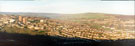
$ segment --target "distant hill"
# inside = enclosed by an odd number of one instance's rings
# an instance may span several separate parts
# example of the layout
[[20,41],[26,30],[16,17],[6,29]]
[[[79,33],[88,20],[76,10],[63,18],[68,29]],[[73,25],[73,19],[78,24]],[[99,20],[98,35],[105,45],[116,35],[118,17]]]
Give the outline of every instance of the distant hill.
[[52,13],[31,13],[19,12],[0,12],[0,14],[2,14],[13,15],[17,15],[28,16],[41,17],[46,17],[55,18],[60,16],[62,14]]
[[46,17],[60,19],[84,19],[82,18],[89,19],[93,19],[102,18],[106,18],[108,16],[115,16],[119,18],[134,18],[134,15],[123,15],[113,14],[99,13],[87,13],[73,14],[64,14],[50,13],[32,13],[18,12],[0,12],[0,14],[14,15],[18,15],[27,16],[42,17]]

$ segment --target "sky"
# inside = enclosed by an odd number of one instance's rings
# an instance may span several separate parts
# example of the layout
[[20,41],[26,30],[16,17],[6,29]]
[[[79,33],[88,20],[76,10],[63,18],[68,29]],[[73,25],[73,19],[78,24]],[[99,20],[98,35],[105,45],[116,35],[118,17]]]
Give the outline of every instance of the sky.
[[69,14],[84,13],[92,12],[93,13],[103,13],[116,14],[131,15],[135,15],[134,10],[135,10],[134,6],[134,4],[135,6],[134,1],[107,1],[91,0],[37,0],[33,1],[0,1],[0,12],[27,12],[42,13],[56,13]]

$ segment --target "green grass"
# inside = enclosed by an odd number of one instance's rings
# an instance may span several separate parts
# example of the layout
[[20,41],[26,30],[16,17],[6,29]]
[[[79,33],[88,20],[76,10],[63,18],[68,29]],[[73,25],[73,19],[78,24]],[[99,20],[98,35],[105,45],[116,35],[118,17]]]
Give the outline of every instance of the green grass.
[[17,33],[24,34],[37,35],[43,35],[47,33],[47,31],[41,30],[36,31],[25,28],[24,29],[15,27],[6,27],[5,25],[4,29],[7,31],[4,32],[11,33]]
[[109,17],[104,15],[106,14],[96,13],[85,13],[83,14],[72,14],[63,16],[59,19],[68,20],[72,20],[70,19],[75,20],[88,19],[103,19]]
[[75,18],[84,19],[98,19],[105,18],[104,14],[77,14],[72,16]]
[[93,24],[89,26],[92,28],[97,29],[101,29],[103,27],[101,25],[97,24]]

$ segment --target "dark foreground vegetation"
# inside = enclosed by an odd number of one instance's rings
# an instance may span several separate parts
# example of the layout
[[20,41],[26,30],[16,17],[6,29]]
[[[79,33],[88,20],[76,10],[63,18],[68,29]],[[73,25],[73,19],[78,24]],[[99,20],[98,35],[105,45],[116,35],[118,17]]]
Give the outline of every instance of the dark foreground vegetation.
[[88,39],[74,38],[70,38],[55,36],[51,36],[37,35],[30,35],[24,34],[10,33],[0,32],[0,46],[135,46],[135,40],[131,39],[119,40],[115,41],[111,40],[92,40]]

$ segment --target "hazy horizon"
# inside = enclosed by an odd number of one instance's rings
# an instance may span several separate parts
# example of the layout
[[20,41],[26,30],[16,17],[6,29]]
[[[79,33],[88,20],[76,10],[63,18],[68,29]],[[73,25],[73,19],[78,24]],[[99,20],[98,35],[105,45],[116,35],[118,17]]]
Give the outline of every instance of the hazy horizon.
[[73,0],[75,1],[71,0],[63,0],[65,1],[61,0],[41,0],[39,1],[0,1],[0,12],[23,12],[38,13],[54,13],[67,14],[71,14],[86,13],[102,13],[113,14],[128,15],[135,15],[134,10],[134,1],[101,1],[95,0],[97,1],[87,0]]

